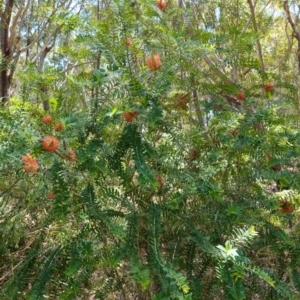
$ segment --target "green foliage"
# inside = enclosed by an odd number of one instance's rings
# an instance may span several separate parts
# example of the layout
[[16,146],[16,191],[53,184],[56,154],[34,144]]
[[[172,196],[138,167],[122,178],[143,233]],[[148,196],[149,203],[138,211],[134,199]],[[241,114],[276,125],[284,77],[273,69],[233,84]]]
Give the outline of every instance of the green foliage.
[[[297,80],[299,73],[292,71],[295,64],[285,44],[284,31],[276,25],[277,17],[283,22],[281,13],[270,14],[275,7],[256,3],[256,24],[253,28],[248,5],[251,1],[235,4],[229,1],[185,1],[182,7],[175,1],[167,1],[167,9],[163,12],[153,2],[143,1],[85,1],[76,15],[61,8],[49,15],[52,7],[41,3],[40,12],[26,16],[37,26],[42,18],[47,18],[61,29],[52,54],[47,57],[42,71],[35,63],[23,60],[16,66],[14,95],[7,106],[2,106],[0,112],[0,254],[3,259],[0,266],[1,299],[130,299],[237,299],[299,299],[300,290],[299,191],[299,140],[298,120],[299,114]],[[49,135],[59,138],[59,148],[51,153],[43,150],[40,140]],[[26,172],[22,158],[27,153],[34,157],[39,166],[37,173]],[[159,54],[162,66],[153,72],[145,59],[155,53]],[[51,113],[53,124],[44,124],[41,117]],[[270,40],[275,34],[281,35],[277,46]],[[123,112],[135,112],[133,119],[124,118]],[[63,122],[63,131],[54,130],[56,122]],[[275,91],[265,91],[266,83],[271,83]],[[257,56],[258,42],[261,46],[262,58]],[[239,99],[243,90],[245,99]]]
[[44,290],[47,284],[51,277],[56,266],[55,265],[55,260],[61,249],[61,247],[59,246],[50,253],[47,257],[44,263],[41,268],[42,268],[40,273],[36,279],[34,284],[29,294],[28,293],[28,298],[33,300],[34,299],[41,299],[45,298],[43,296]]

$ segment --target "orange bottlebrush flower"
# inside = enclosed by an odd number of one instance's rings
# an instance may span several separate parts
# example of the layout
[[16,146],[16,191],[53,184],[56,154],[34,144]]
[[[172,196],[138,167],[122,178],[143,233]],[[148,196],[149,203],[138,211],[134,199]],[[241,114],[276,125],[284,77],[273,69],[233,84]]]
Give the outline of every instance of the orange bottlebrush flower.
[[156,5],[161,11],[165,11],[166,7],[166,1],[164,0],[158,0],[156,1]]
[[280,209],[281,207],[280,211],[283,213],[288,214],[293,212],[294,210],[294,208],[292,204],[286,200],[282,200],[278,203],[280,204]]
[[35,158],[33,158],[30,154],[26,154],[22,156],[22,159],[23,163],[28,163],[33,160],[35,160]]
[[56,137],[52,136],[48,136],[44,138],[42,142],[42,147],[44,150],[48,152],[52,152],[56,151],[59,146],[59,141]]
[[69,161],[76,161],[76,157],[77,157],[75,152],[73,150],[69,150],[68,153],[67,157],[65,158]]
[[274,85],[270,83],[269,83],[264,86],[265,92],[274,92]]
[[48,125],[52,123],[53,121],[53,119],[51,115],[45,115],[44,117],[43,115],[42,122],[47,125]]
[[138,112],[136,111],[129,111],[127,112],[123,112],[122,116],[123,116],[124,119],[128,122],[132,122],[134,118],[138,115]]
[[246,100],[245,99],[245,93],[242,91],[240,91],[236,96],[236,98],[240,101]]
[[23,166],[26,172],[30,173],[34,173],[37,172],[38,168],[39,170],[39,166],[37,162],[32,162],[24,164],[24,166]]
[[123,112],[122,116],[123,116],[124,119],[128,122],[132,122],[133,120],[133,116],[128,112]]
[[162,188],[164,183],[163,184],[163,180],[162,177],[158,174],[156,175],[155,176],[155,177],[157,181],[159,184],[159,188]]
[[161,68],[162,64],[160,57],[160,55],[158,54],[154,54],[146,58],[146,63],[148,67],[151,71],[155,71]]
[[134,117],[137,117],[139,113],[137,112],[139,111],[130,111],[132,112],[128,112]]
[[127,48],[129,48],[132,44],[132,42],[130,38],[126,38],[126,43],[125,41],[126,47]]
[[34,173],[38,171],[39,166],[35,158],[34,158],[29,154],[27,154],[22,156],[22,160],[24,164],[23,166],[26,172],[30,173]]
[[63,124],[61,122],[57,122],[55,125],[54,129],[56,130],[54,131],[62,131],[64,128]]
[[50,191],[48,195],[48,199],[53,200],[55,197],[55,195],[53,191]]

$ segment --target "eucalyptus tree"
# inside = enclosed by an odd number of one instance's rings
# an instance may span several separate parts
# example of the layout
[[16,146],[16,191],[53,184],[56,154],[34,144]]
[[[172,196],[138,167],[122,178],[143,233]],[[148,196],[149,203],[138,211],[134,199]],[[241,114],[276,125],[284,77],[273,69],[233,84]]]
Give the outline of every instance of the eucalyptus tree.
[[67,0],[57,1],[24,0],[18,1],[11,0],[7,1],[2,1],[0,10],[1,26],[0,44],[1,46],[1,70],[0,87],[2,103],[7,102],[10,95],[14,94],[13,76],[20,63],[24,69],[29,64],[33,64],[40,73],[43,69],[45,59],[48,53],[52,50],[56,43],[59,35],[63,31],[68,31],[76,25],[76,16],[83,7],[84,2]]

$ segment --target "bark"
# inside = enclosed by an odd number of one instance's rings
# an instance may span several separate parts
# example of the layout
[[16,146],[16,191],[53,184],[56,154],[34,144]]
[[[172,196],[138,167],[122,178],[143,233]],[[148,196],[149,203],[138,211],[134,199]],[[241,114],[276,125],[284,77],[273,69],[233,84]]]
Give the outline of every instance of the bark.
[[[9,97],[13,75],[21,54],[26,52],[26,62],[30,61],[36,63],[38,71],[42,71],[45,58],[48,53],[53,47],[55,43],[55,40],[60,31],[63,26],[55,25],[51,22],[51,17],[55,15],[59,9],[63,8],[67,10],[72,10],[77,4],[70,0],[63,0],[61,3],[53,2],[53,10],[47,20],[37,21],[40,23],[31,24],[32,18],[27,24],[26,17],[32,10],[37,8],[32,5],[36,2],[32,0],[23,0],[19,1],[11,0],[5,0],[2,10],[0,7],[0,46],[1,50],[0,57],[0,102],[3,106],[9,99]],[[34,56],[30,58],[30,51],[36,44],[37,50]],[[32,28],[37,28],[37,31],[29,36]],[[27,32],[27,36],[24,36],[24,32]],[[73,2],[74,7],[71,6]]]
[[8,89],[10,84],[11,78],[9,71],[9,63],[12,58],[12,48],[9,42],[9,30],[11,19],[12,11],[14,4],[14,0],[7,0],[3,9],[0,16],[1,18],[0,25],[1,23],[0,32],[1,30],[0,38],[1,48],[0,79],[0,97],[2,105],[8,101]]
[[199,99],[197,90],[193,90],[192,93],[192,98],[195,108],[197,120],[201,127],[204,127],[205,125],[203,117],[203,113],[200,106],[199,101],[200,101]]
[[283,5],[287,16],[288,21],[290,24],[292,28],[294,37],[296,38],[298,45],[297,53],[298,63],[298,73],[300,73],[300,32],[295,23],[291,15],[290,10],[289,4],[288,1],[284,1]]
[[[253,4],[252,0],[248,0],[248,3],[250,8],[253,24],[254,30],[257,35],[259,31],[258,29],[257,20],[256,22],[255,8]],[[265,70],[265,69],[263,57],[261,45],[259,40],[258,38],[256,42],[257,46],[257,49],[260,62],[261,68],[261,70],[264,74]]]
[[[47,86],[43,85],[43,83],[42,82],[41,89],[41,95],[43,102],[43,108],[45,111],[49,111],[50,110],[50,106],[48,96],[48,90]],[[44,48],[43,49],[40,53],[40,59],[38,64],[38,68],[39,72],[42,72],[44,67],[44,62],[47,55],[51,50],[53,48],[54,44],[52,46]]]
[[235,82],[231,80],[231,79],[227,77],[225,73],[222,72],[219,68],[215,66],[214,62],[212,61],[208,55],[204,55],[203,58],[204,60],[211,69],[214,74],[219,78],[222,79],[225,84],[231,85],[235,85]]

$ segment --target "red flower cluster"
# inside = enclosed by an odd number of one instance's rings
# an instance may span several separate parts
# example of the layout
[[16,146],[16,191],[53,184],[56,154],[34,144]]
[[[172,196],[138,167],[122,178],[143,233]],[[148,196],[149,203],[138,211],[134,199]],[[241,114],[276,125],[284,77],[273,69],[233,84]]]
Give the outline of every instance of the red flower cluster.
[[151,71],[155,71],[161,68],[162,64],[160,57],[160,55],[158,54],[154,54],[146,58],[146,63],[148,67]]
[[42,122],[46,125],[52,124],[53,120],[52,116],[50,115],[45,115],[44,117],[43,115]]
[[289,201],[285,200],[281,200],[281,201],[279,202],[280,206],[281,209],[279,210],[283,213],[288,214],[293,212],[294,211],[294,207],[293,206]]
[[35,158],[34,158],[29,154],[27,154],[22,156],[22,160],[24,164],[23,166],[26,172],[30,173],[34,173],[38,171],[39,166]]
[[267,85],[266,83],[264,87],[265,91],[266,92],[274,92],[275,89],[273,84],[269,83]]
[[164,182],[162,178],[159,174],[156,174],[155,177],[159,185],[159,189],[163,189],[162,188],[164,184]]
[[[46,125],[51,125],[53,122],[53,117],[50,115],[46,115],[42,117],[42,122]],[[55,131],[62,131],[64,128],[64,124],[63,126],[62,122],[57,122],[54,127]]]
[[42,147],[45,151],[50,152],[55,152],[59,146],[59,141],[56,137],[52,136],[48,136],[44,138],[42,142]]
[[166,7],[166,1],[164,0],[158,0],[156,1],[156,5],[161,11],[165,11]]
[[135,117],[137,117],[138,113],[137,111],[126,111],[128,112],[123,112],[123,114],[122,115],[124,119],[128,122],[132,122]]
[[62,131],[64,128],[63,124],[61,122],[57,122],[55,125],[54,129],[56,130],[54,131]]
[[242,101],[245,100],[245,93],[242,91],[240,91],[236,96],[238,100],[238,101]]
[[50,191],[48,195],[48,199],[53,200],[55,197],[55,195],[53,191]]
[[132,44],[132,40],[130,38],[126,38],[125,42],[126,46],[126,48],[129,48]]

